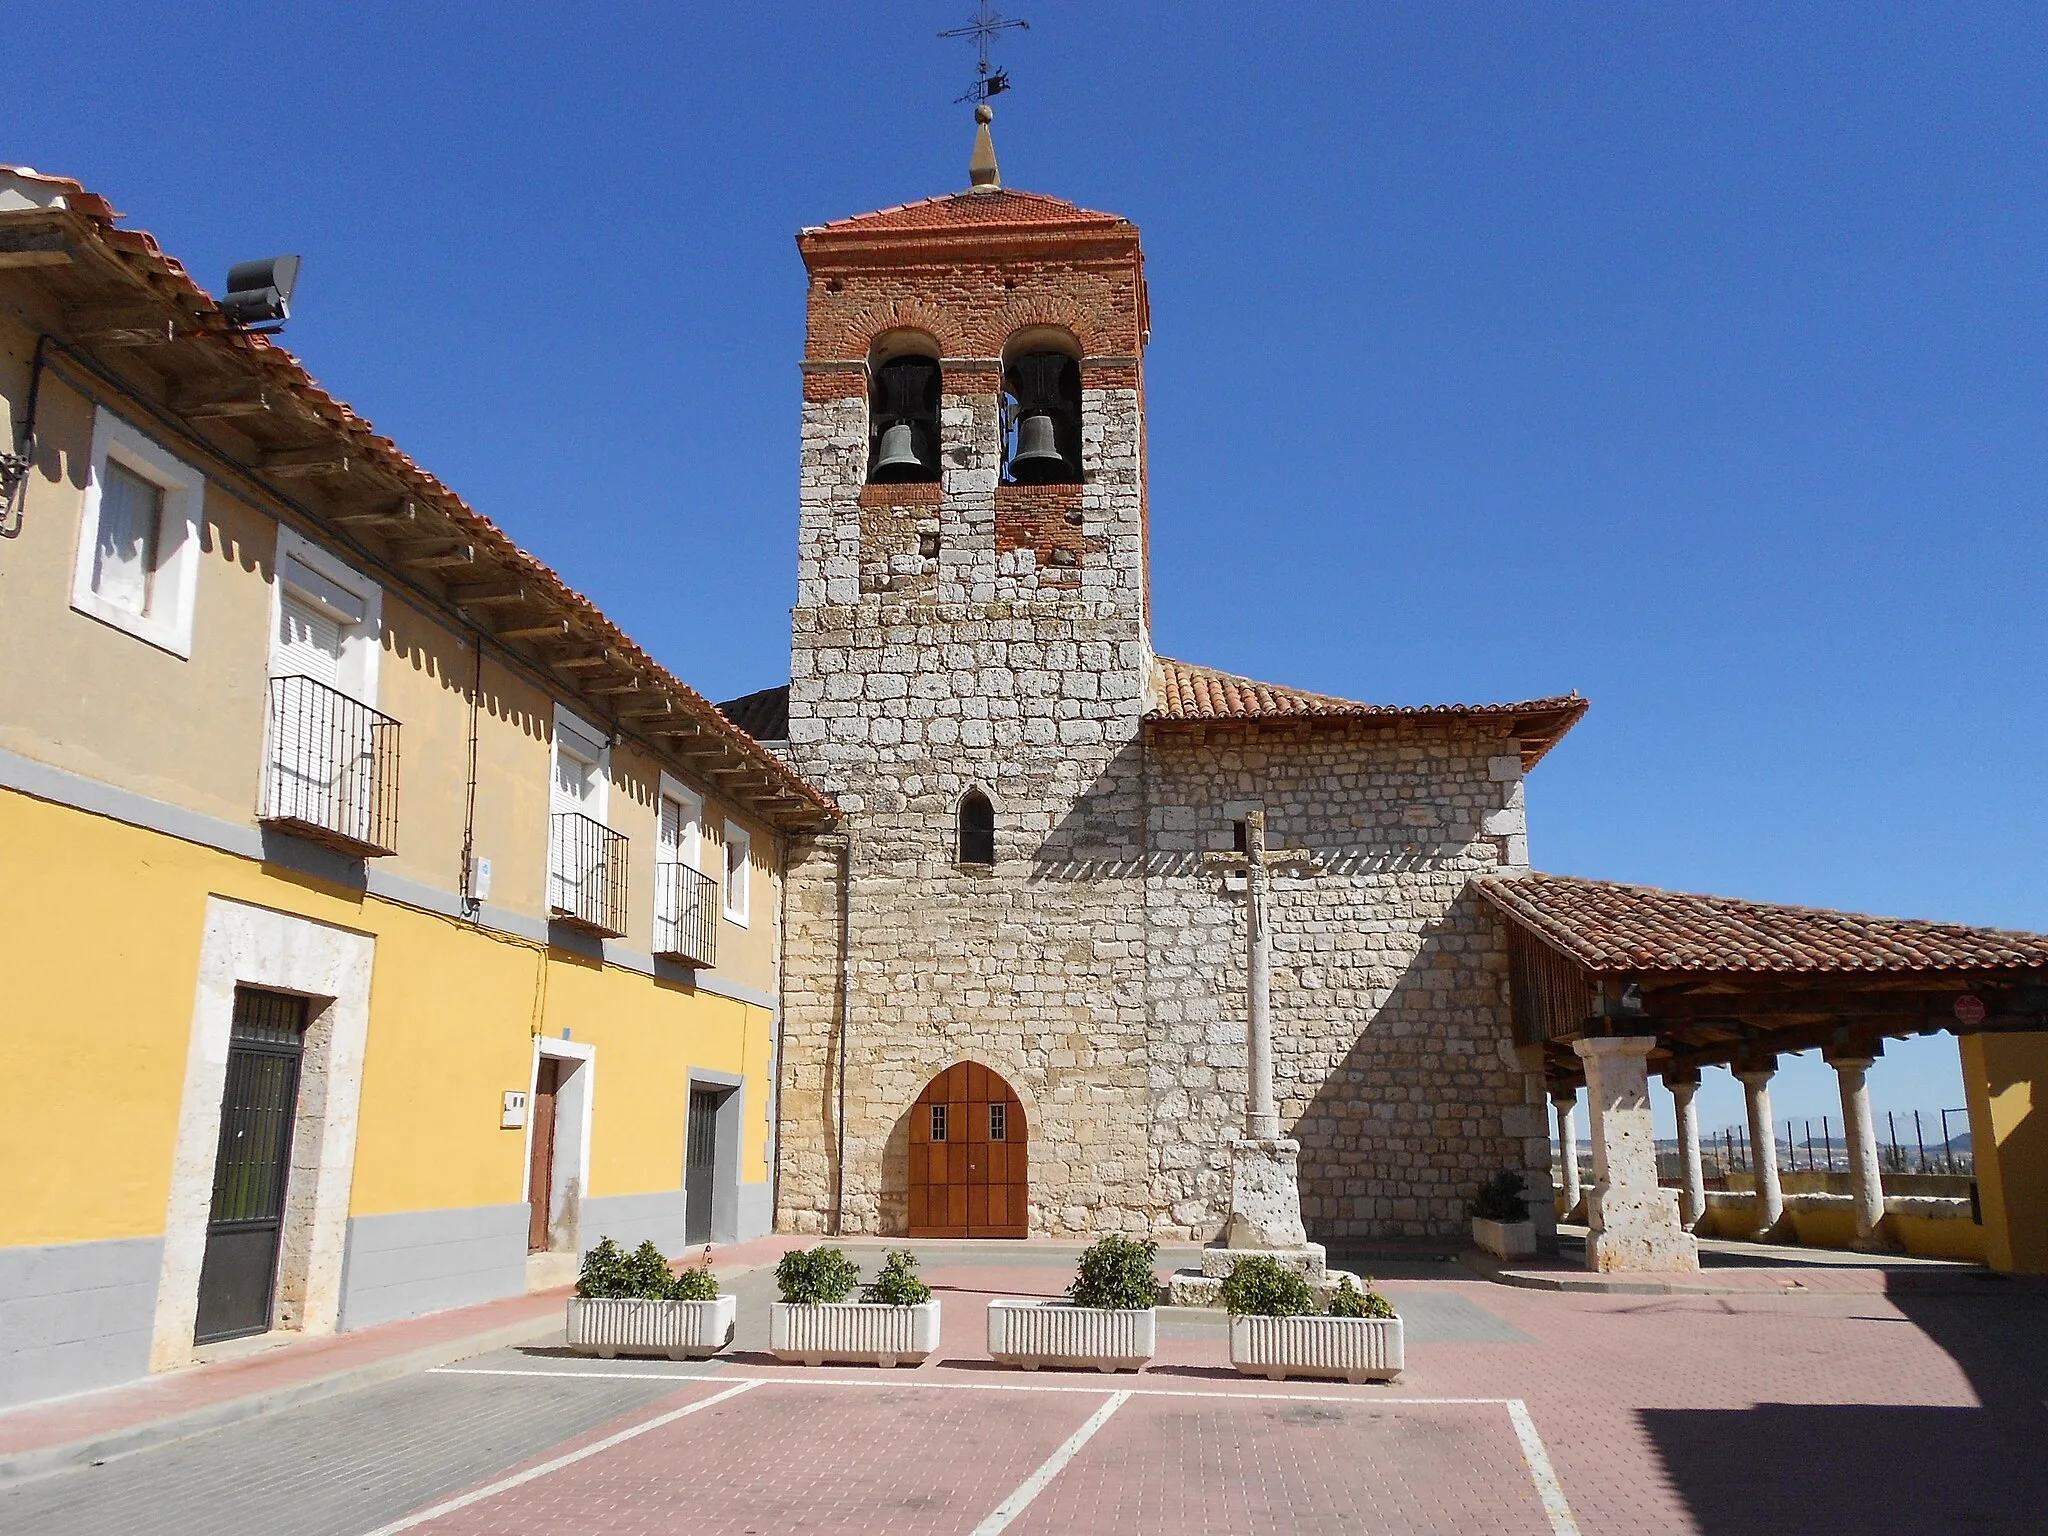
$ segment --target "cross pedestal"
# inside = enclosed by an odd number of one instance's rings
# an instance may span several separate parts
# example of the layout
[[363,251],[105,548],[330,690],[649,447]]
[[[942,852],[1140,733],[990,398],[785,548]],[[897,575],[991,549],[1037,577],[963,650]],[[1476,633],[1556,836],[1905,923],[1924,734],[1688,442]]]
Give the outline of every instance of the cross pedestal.
[[1304,849],[1267,850],[1263,812],[1247,814],[1245,851],[1204,855],[1205,866],[1245,874],[1247,904],[1247,1097],[1244,1133],[1231,1141],[1231,1208],[1221,1243],[1204,1249],[1201,1271],[1180,1271],[1169,1284],[1174,1305],[1219,1306],[1221,1286],[1239,1260],[1255,1255],[1267,1257],[1306,1276],[1322,1301],[1348,1276],[1326,1269],[1324,1246],[1306,1241],[1298,1184],[1299,1142],[1279,1136],[1273,1086],[1269,997],[1271,946],[1267,907],[1269,868],[1284,864],[1319,872],[1312,855]]

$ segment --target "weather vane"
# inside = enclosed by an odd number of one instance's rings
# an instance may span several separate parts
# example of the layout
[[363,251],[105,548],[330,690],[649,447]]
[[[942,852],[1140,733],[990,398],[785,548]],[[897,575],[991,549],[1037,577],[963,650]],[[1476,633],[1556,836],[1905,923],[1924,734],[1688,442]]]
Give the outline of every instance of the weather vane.
[[943,39],[973,39],[977,50],[978,75],[974,86],[955,101],[982,103],[1011,87],[1007,71],[999,68],[991,70],[990,49],[1000,34],[1011,29],[1029,30],[1027,20],[1005,17],[991,8],[987,0],[980,0],[978,11],[967,25],[942,31],[937,35]]

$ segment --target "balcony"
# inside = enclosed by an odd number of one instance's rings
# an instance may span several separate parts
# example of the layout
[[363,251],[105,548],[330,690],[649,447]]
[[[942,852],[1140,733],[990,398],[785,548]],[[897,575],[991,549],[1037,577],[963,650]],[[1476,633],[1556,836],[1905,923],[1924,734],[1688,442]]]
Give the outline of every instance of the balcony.
[[384,857],[395,852],[399,751],[399,723],[324,683],[302,675],[273,678],[269,683],[265,763],[258,812],[258,822],[357,857]]
[[624,937],[628,890],[627,837],[580,813],[558,812],[551,817],[548,903],[552,918],[603,937]]
[[719,923],[718,884],[714,879],[682,864],[661,865],[657,876],[654,951],[657,956],[699,968],[711,968],[715,963]]

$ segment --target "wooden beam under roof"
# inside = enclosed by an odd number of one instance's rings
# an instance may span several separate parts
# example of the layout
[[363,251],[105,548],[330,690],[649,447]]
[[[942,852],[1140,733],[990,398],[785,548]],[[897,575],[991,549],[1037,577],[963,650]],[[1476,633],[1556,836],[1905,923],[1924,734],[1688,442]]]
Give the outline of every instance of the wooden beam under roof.
[[158,344],[174,339],[176,332],[175,319],[161,303],[116,302],[74,306],[64,312],[62,327],[71,340],[97,346],[129,346]]
[[74,249],[63,232],[56,230],[0,230],[0,269],[11,269],[71,264],[75,257]]
[[549,658],[549,665],[557,669],[576,670],[609,666],[618,659],[615,653],[608,648],[591,653],[554,656]]
[[518,581],[502,581],[450,586],[448,592],[449,600],[463,607],[524,602],[530,596],[525,586]]
[[257,455],[257,469],[270,475],[287,478],[347,474],[350,466],[350,457],[345,445],[335,443],[270,450]]
[[557,619],[544,623],[523,624],[510,626],[493,632],[493,637],[501,641],[509,640],[538,641],[557,638],[566,639],[571,635],[571,625],[567,619]]
[[172,411],[191,419],[218,419],[268,414],[272,407],[271,395],[253,381],[214,378],[181,384],[173,389],[168,402]]
[[431,544],[394,550],[393,557],[398,563],[413,569],[447,571],[475,565],[476,561],[476,547],[467,543],[449,544],[438,542]]
[[416,506],[412,500],[402,499],[331,514],[331,521],[344,528],[384,528],[396,531],[414,526],[420,520]]

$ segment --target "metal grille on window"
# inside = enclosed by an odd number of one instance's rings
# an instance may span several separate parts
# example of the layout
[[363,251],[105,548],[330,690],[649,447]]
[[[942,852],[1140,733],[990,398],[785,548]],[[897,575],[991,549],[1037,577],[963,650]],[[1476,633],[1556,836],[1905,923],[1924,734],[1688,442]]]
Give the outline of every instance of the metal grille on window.
[[941,1142],[947,1140],[947,1104],[932,1104],[930,1108],[930,1141]]
[[1002,1103],[992,1103],[988,1106],[989,1112],[989,1141],[1000,1142],[1006,1140],[1006,1117],[1007,1105]]

